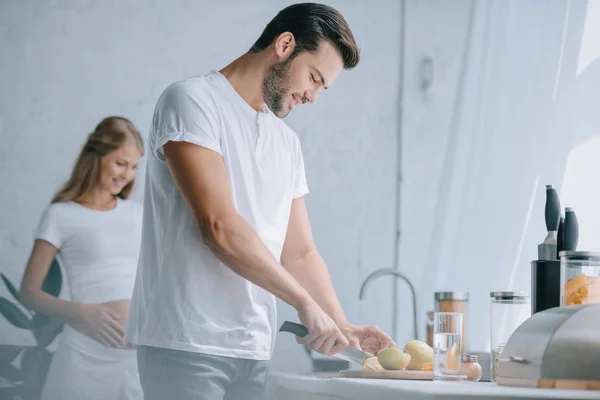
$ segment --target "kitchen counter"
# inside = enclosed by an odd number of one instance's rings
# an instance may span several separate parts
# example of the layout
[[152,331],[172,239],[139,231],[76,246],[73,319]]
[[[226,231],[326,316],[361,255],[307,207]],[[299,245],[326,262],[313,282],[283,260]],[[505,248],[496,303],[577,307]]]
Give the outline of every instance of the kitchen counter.
[[270,377],[269,384],[270,400],[399,400],[451,400],[474,399],[498,400],[561,399],[577,400],[582,399],[600,399],[600,391],[566,390],[523,388],[499,386],[494,383],[486,382],[445,382],[342,378],[331,376],[319,376],[284,374],[272,373]]

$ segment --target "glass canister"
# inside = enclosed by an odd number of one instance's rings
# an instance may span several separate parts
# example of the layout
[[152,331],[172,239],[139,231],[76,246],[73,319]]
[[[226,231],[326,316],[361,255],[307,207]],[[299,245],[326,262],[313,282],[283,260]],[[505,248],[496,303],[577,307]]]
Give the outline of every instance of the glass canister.
[[589,304],[600,303],[600,253],[583,251],[561,251],[559,255],[560,257],[561,279],[561,307]]
[[491,381],[495,383],[498,362],[507,341],[521,324],[531,316],[531,312],[530,297],[528,293],[522,292],[490,292],[491,303],[490,316],[491,328],[490,333],[491,355],[490,360],[491,364],[490,375]]
[[467,309],[469,296],[469,292],[434,292],[435,306],[435,312],[458,312],[463,314],[462,319],[462,339],[461,353],[464,354],[468,349],[468,344],[466,340],[466,331]]

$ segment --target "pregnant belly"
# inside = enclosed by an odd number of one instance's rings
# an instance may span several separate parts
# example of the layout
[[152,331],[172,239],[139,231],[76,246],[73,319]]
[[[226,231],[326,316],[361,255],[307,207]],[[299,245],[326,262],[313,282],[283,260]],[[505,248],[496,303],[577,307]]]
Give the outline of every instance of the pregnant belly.
[[[124,332],[125,327],[126,327],[131,301],[130,299],[122,299],[124,300],[119,300],[101,303],[101,305],[109,309],[119,317],[118,322]],[[95,337],[95,329],[87,324],[79,321],[70,321],[69,325],[76,330],[85,335],[105,345]],[[135,346],[126,344],[119,348],[127,349],[135,349]],[[121,335],[119,339],[124,342]]]
[[124,300],[119,300],[102,303],[105,306],[110,309],[117,314],[118,314],[121,319],[123,326],[126,326],[129,311],[131,303],[131,299],[122,299]]

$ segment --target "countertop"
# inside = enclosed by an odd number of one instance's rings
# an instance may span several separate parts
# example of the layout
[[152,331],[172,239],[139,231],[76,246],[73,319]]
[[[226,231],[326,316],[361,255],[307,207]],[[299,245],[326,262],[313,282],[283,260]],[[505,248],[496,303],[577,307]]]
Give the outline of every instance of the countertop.
[[282,374],[273,373],[270,377],[270,400],[338,400],[342,399],[355,400],[434,400],[488,399],[497,400],[517,399],[521,400],[538,399],[567,399],[571,400],[588,399],[600,399],[600,391],[566,390],[507,387],[488,382],[445,382],[343,378],[332,376],[325,376]]

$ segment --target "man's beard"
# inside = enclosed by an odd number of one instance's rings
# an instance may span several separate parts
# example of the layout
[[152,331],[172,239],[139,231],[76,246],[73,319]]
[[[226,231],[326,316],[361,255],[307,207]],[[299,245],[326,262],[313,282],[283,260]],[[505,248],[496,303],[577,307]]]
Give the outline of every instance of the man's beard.
[[289,108],[284,114],[284,103],[288,96],[290,81],[290,68],[293,57],[289,57],[288,59],[273,65],[268,69],[263,80],[262,87],[262,92],[264,100],[269,109],[277,116],[280,118],[286,117],[289,112]]

